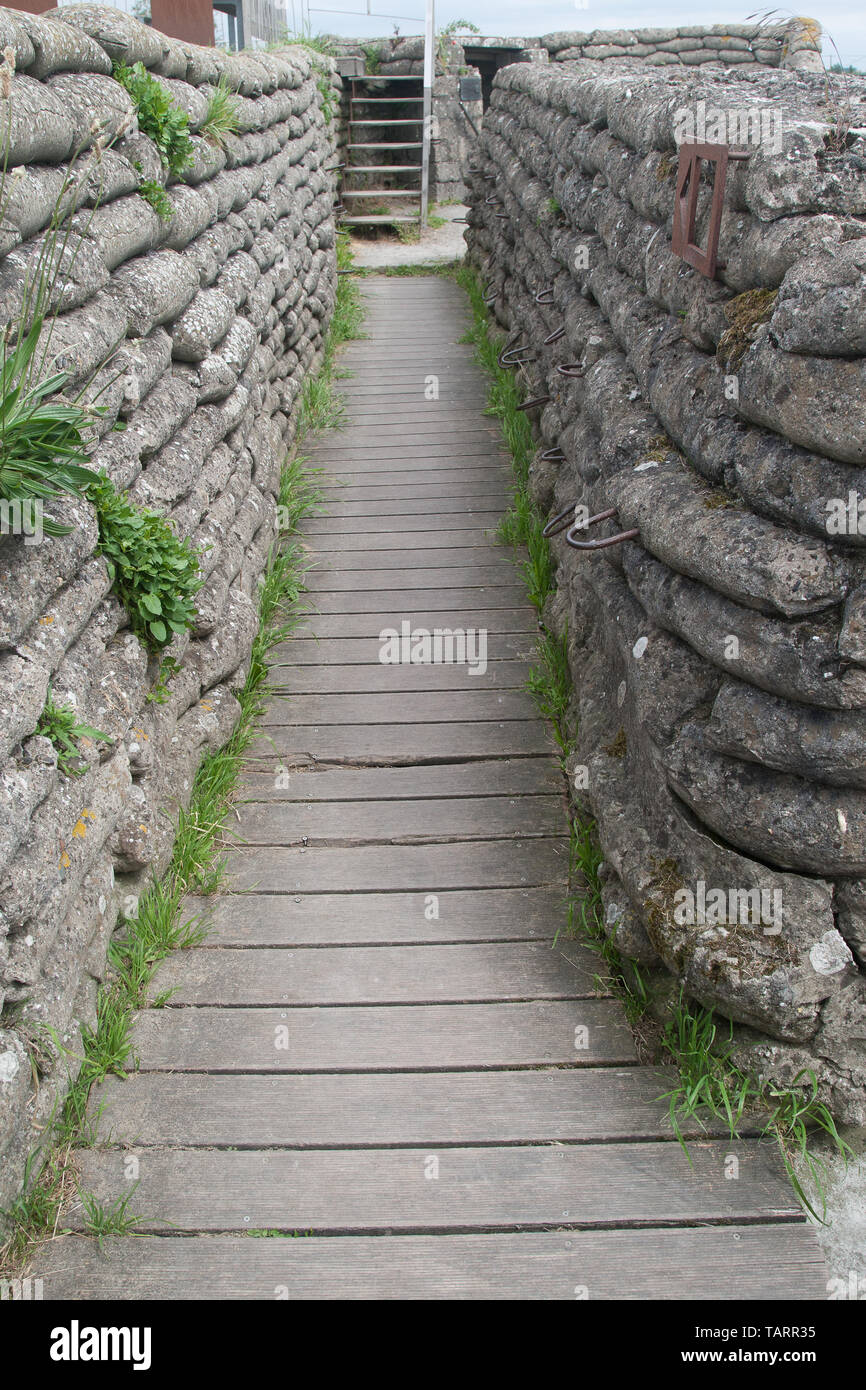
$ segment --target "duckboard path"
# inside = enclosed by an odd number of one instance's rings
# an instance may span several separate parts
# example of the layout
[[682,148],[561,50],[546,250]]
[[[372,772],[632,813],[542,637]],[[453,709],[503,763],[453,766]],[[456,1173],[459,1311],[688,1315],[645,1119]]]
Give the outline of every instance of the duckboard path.
[[[209,937],[160,966],[154,992],[172,991],[165,1006],[142,1011],[134,1028],[139,1071],[99,1087],[98,1144],[78,1155],[79,1187],[108,1205],[135,1188],[127,1210],[141,1219],[134,1232],[98,1242],[72,1234],[47,1243],[33,1265],[47,1299],[825,1299],[827,1271],[772,1142],[693,1127],[687,1156],[671,1131],[663,1098],[674,1073],[640,1064],[622,1005],[599,980],[599,957],[565,933],[569,843],[563,781],[551,736],[525,687],[539,625],[513,561],[493,533],[510,500],[510,468],[496,424],[484,414],[485,380],[462,336],[470,322],[465,296],[449,277],[364,279],[365,337],[340,350],[345,426],[318,437],[311,461],[323,471],[327,508],[304,525],[311,561],[308,615],[273,655],[274,689],[244,773],[232,819],[227,891],[187,906],[208,916]],[[79,1206],[66,1224],[84,1226]]]

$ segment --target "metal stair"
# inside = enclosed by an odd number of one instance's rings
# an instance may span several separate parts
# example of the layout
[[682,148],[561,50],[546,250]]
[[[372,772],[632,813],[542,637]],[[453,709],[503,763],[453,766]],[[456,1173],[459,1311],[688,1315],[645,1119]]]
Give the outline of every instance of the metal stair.
[[[344,226],[383,226],[418,223],[421,211],[422,193],[423,109],[423,77],[411,75],[381,76],[367,74],[352,79],[349,100],[348,131],[341,195],[346,210],[341,220]],[[393,200],[399,204],[385,214],[364,212],[366,208]],[[374,175],[400,176],[391,188],[382,177],[363,185]],[[392,156],[394,162],[378,162],[375,151]]]

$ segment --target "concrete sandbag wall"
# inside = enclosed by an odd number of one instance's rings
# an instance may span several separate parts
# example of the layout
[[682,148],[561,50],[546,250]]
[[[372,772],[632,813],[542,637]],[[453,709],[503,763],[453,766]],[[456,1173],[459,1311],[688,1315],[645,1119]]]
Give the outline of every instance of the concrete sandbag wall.
[[[80,1047],[80,1026],[93,1023],[97,989],[119,913],[134,914],[138,893],[170,857],[178,806],[186,803],[201,756],[223,744],[235,725],[257,619],[257,584],[278,531],[277,490],[305,379],[319,363],[335,295],[334,140],[340,83],[329,62],[300,48],[236,55],[171,40],[118,11],[80,4],[41,18],[0,9],[0,49],[8,49],[0,101],[0,131],[8,145],[7,194],[0,234],[0,293],[7,320],[16,318],[28,265],[38,251],[70,161],[77,160],[78,207],[54,300],[59,310],[49,351],[55,369],[70,372],[69,394],[81,392],[104,407],[90,461],[138,504],[156,510],[197,550],[203,577],[194,629],[165,650],[178,667],[159,690],[160,657],[147,655],[111,589],[105,561],[94,554],[97,531],[93,506],[69,498],[49,509],[72,533],[31,546],[19,535],[0,536],[0,1204],[19,1186],[26,1153],[62,1095]],[[166,183],[157,148],[140,130],[127,91],[110,75],[115,62],[144,63],[188,115],[195,159],[180,180],[167,180],[170,215],[161,217],[137,191],[142,178]],[[60,773],[53,744],[34,733],[48,690],[111,740],[83,745],[87,770],[75,778]],[[221,75],[238,95],[238,132],[217,141],[196,135]]]
[[[550,627],[567,634],[578,738],[572,769],[577,796],[596,817],[603,849],[606,920],[623,953],[735,1020],[753,1067],[787,1084],[808,1067],[837,1116],[856,1125],[866,1121],[866,673],[864,557],[866,434],[866,82],[852,78],[846,130],[831,125],[824,78],[751,66],[722,74],[612,62],[511,66],[498,73],[476,160],[468,242],[499,322],[534,358],[525,366],[527,395],[551,397],[533,412],[545,448],[562,450],[565,461],[535,460],[533,490],[545,514],[583,502],[591,515],[615,506],[616,516],[587,534],[601,537],[636,528],[638,539],[590,554],[554,540],[558,588],[547,613]],[[671,253],[677,138],[702,111],[725,125],[704,137],[737,146],[743,111],[770,137],[749,146],[750,160],[729,167],[717,279],[707,279]],[[703,241],[712,192],[703,187],[697,235]]]

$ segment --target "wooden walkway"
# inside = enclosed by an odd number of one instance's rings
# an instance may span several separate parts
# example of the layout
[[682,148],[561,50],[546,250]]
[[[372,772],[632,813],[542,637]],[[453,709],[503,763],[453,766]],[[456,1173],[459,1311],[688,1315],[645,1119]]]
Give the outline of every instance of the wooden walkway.
[[[99,1146],[80,1154],[80,1187],[111,1203],[139,1179],[129,1208],[144,1217],[137,1233],[104,1242],[69,1235],[46,1246],[36,1265],[48,1298],[443,1298],[550,1299],[825,1298],[825,1270],[771,1144],[697,1135],[689,1161],[670,1133],[660,1097],[671,1077],[639,1065],[621,1005],[596,984],[597,958],[575,941],[551,942],[565,923],[568,818],[554,748],[523,687],[537,624],[513,565],[491,534],[508,502],[509,470],[494,425],[482,414],[485,386],[461,337],[468,323],[464,296],[450,280],[366,279],[367,338],[343,350],[347,425],[317,445],[331,505],[305,528],[318,565],[311,579],[314,610],[277,655],[277,686],[244,780],[233,830],[244,842],[230,853],[233,889],[212,904],[212,933],[203,947],[177,955],[160,970],[156,990],[174,990],[167,1007],[143,1012],[135,1030],[140,1072],[104,1085]],[[379,633],[408,620],[414,628],[486,629],[487,672],[452,664],[382,664]],[[438,400],[424,398],[431,374],[438,377]],[[734,1153],[740,1176],[726,1179]]]

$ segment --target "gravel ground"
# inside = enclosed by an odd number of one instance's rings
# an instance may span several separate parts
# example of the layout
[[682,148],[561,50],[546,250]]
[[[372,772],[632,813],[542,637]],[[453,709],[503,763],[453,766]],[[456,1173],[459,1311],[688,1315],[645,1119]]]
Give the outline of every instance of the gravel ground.
[[375,240],[364,236],[351,236],[351,246],[358,268],[387,268],[404,265],[441,263],[463,258],[465,252],[464,225],[454,219],[466,217],[467,208],[459,203],[436,209],[436,215],[447,219],[447,224],[439,228],[426,228],[418,243],[403,243],[391,231]]

